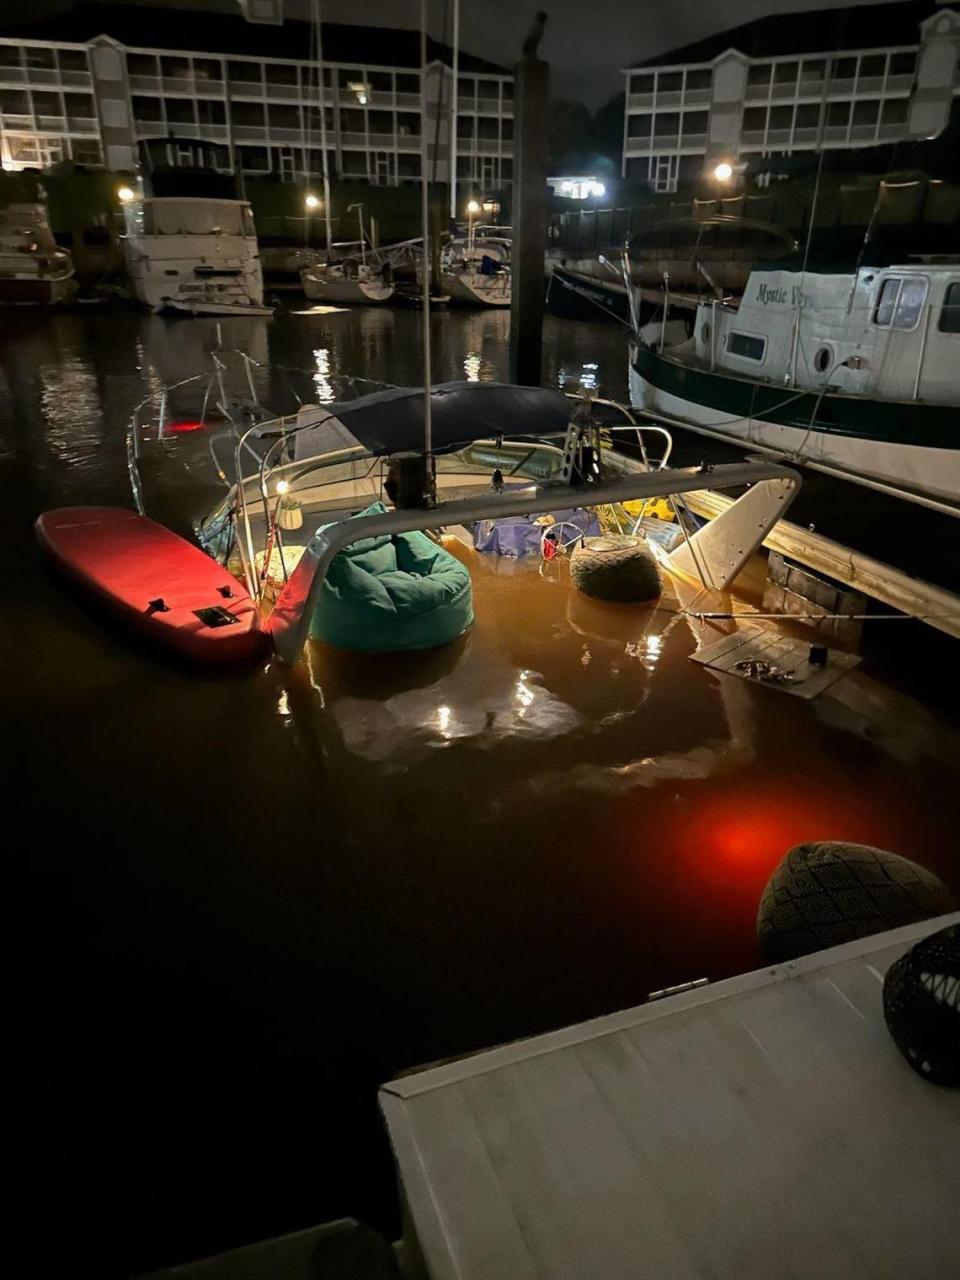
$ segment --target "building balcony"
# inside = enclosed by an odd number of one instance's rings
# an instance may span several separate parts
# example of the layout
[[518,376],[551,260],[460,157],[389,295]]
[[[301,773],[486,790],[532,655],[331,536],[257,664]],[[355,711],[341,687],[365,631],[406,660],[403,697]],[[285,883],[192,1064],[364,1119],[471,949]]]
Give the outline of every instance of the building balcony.
[[35,85],[59,85],[61,79],[59,71],[55,69],[39,68],[32,68],[28,67],[26,70],[26,78],[27,82]]
[[827,88],[829,96],[845,96],[852,95],[855,90],[855,82],[853,78],[829,78]]
[[271,142],[284,143],[304,144],[306,139],[304,130],[300,128],[289,128],[275,127],[271,126],[269,129],[269,134]]
[[709,103],[711,99],[711,90],[708,88],[700,89],[688,89],[683,95],[683,104],[687,106]]
[[678,132],[665,133],[663,132],[655,132],[653,140],[654,146],[659,149],[674,149],[678,147],[680,139]]
[[67,127],[69,132],[73,134],[90,135],[97,135],[99,131],[96,118],[90,117],[77,117],[71,116],[67,118]]
[[771,99],[781,101],[785,99],[793,100],[797,95],[797,82],[793,82],[776,84],[771,85]]
[[907,125],[905,121],[904,123],[880,123],[878,130],[878,140],[885,141],[902,139],[907,136]]
[[745,91],[745,99],[749,101],[754,101],[761,100],[766,101],[770,95],[770,84],[748,84]]
[[160,92],[161,86],[161,80],[159,76],[153,76],[131,75],[129,78],[129,86],[132,93],[151,93],[156,94]]
[[26,83],[26,73],[23,67],[17,66],[0,66],[0,85],[11,85],[18,86]]
[[678,90],[665,91],[667,92],[659,91],[655,96],[656,105],[658,109],[666,107],[678,106],[682,103],[684,94]]
[[885,76],[871,77],[861,76],[857,81],[857,91],[858,95],[868,95],[873,96],[877,94],[882,93],[885,87]]
[[44,116],[37,116],[37,128],[39,131],[60,132],[66,132],[66,118],[63,116]]
[[34,121],[32,115],[14,114],[3,113],[1,117],[4,129],[26,130],[35,131]]
[[408,109],[420,109],[422,103],[420,94],[402,93],[399,92],[394,95],[395,104],[397,108]]
[[681,135],[681,144],[684,149],[699,150],[705,150],[707,142],[707,135],[703,133],[701,134],[685,134]]
[[503,145],[496,139],[464,139],[460,138],[458,144],[458,150],[460,154],[471,154],[488,155],[511,154],[509,144]]
[[855,124],[851,126],[849,135],[850,141],[871,142],[876,141],[878,126],[877,122],[872,124]]
[[816,127],[811,128],[794,128],[793,140],[795,145],[805,145],[816,144],[819,139],[820,130]]
[[762,146],[765,140],[765,130],[750,130],[741,132],[741,144],[749,146]]
[[60,83],[64,86],[85,86],[90,87],[92,84],[92,77],[90,72],[86,71],[79,71],[65,70],[60,72]]
[[847,141],[848,129],[846,125],[842,126],[828,126],[823,133],[823,139],[825,143],[838,143]]
[[766,137],[767,144],[774,147],[789,146],[791,141],[791,129],[768,130]]
[[267,140],[267,131],[264,126],[242,125],[234,125],[232,131],[234,140],[241,143],[248,142],[265,143]]
[[888,75],[886,79],[885,88],[885,94],[908,94],[912,91],[914,79],[913,75]]
[[627,102],[628,110],[633,111],[639,111],[652,109],[654,101],[654,95],[647,93],[636,93],[629,95]]
[[303,95],[299,85],[283,84],[272,84],[268,83],[265,88],[265,96],[269,99],[288,101],[299,101]]
[[264,95],[264,87],[261,81],[242,81],[230,79],[228,83],[230,97],[243,98],[253,98],[262,99]]

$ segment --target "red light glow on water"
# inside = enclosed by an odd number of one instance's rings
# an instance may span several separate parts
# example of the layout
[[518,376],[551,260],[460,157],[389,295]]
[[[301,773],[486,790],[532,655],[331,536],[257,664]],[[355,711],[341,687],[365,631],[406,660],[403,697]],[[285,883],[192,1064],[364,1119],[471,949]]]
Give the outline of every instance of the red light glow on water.
[[202,421],[189,419],[173,421],[166,425],[165,432],[172,434],[185,434],[203,430],[205,425]]

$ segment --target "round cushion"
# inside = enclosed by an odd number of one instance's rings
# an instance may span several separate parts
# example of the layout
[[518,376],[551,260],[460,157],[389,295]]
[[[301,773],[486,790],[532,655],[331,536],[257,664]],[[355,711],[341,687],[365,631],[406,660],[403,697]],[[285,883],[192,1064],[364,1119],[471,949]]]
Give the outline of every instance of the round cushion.
[[632,603],[648,601],[659,597],[662,592],[660,569],[654,556],[644,540],[636,536],[610,534],[587,539],[574,551],[570,563],[571,580],[580,591],[594,598],[615,602]]
[[899,855],[864,845],[841,842],[812,842],[793,847],[782,859],[765,888],[758,909],[757,932],[761,950],[768,960],[777,962],[944,913],[952,908],[949,890],[932,872]]

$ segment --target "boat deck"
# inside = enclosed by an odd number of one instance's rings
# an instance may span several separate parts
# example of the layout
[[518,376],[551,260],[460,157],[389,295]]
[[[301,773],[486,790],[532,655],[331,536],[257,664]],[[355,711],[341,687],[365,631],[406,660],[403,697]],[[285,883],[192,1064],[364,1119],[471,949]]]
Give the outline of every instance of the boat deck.
[[883,1021],[882,978],[890,964],[918,939],[960,918],[954,913],[420,1072],[383,1085],[380,1096],[426,1272],[434,1280],[621,1280],[628,1276],[739,1280],[905,1279],[948,1280],[960,1274],[959,1096],[915,1076],[898,1053]]

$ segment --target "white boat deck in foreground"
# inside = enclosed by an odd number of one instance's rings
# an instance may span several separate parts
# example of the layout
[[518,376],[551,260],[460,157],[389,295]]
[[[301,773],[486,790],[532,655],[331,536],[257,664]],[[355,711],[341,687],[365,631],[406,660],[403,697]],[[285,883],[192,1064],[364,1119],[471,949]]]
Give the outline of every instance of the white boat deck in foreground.
[[386,1084],[380,1096],[419,1245],[431,1280],[706,1280],[955,1280],[960,1274],[960,1092],[928,1084],[907,1067],[886,1029],[881,1002],[883,976],[891,963],[920,938],[960,919],[957,912],[431,1069]]

